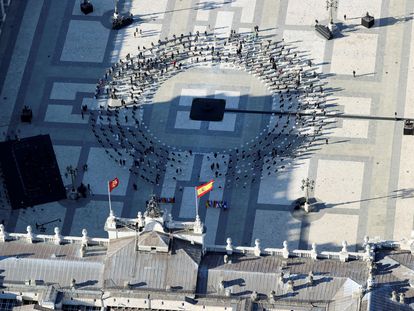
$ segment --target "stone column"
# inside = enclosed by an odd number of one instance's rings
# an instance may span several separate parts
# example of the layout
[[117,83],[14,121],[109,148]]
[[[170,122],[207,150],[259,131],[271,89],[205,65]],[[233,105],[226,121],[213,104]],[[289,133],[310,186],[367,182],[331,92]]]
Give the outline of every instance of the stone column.
[[143,217],[141,212],[138,212],[137,217],[137,222],[138,228],[141,228],[145,226],[145,221],[144,217]]
[[34,237],[32,232],[32,228],[29,224],[29,226],[27,226],[27,230],[26,239],[28,243],[33,243],[33,239]]
[[85,246],[88,246],[89,240],[89,238],[87,234],[87,230],[85,229],[83,229],[82,232],[82,239],[81,244]]
[[198,234],[202,234],[203,232],[203,224],[200,219],[199,215],[197,215],[195,220],[193,228],[194,232],[194,233]]
[[261,253],[260,241],[259,239],[255,239],[255,243],[254,252],[255,256],[260,257]]
[[55,233],[54,238],[54,243],[59,246],[62,241],[62,237],[60,233],[60,229],[57,227],[55,227],[54,230]]
[[342,243],[342,249],[340,253],[339,254],[339,258],[341,262],[347,262],[349,258],[349,255],[347,249],[347,243],[348,242],[344,241]]
[[[0,224],[0,242],[4,242],[2,243],[6,242],[6,241],[8,237],[8,236],[7,232],[6,232],[3,224]],[[0,1],[1,3],[1,0]]]
[[283,248],[282,253],[284,259],[285,257],[285,259],[289,258],[289,254],[288,243],[289,242],[285,241],[283,243]]
[[227,255],[232,255],[233,251],[232,239],[229,236],[226,241],[227,245],[226,244],[226,249]]
[[318,255],[317,252],[317,248],[316,243],[312,243],[311,258],[315,260],[317,260]]

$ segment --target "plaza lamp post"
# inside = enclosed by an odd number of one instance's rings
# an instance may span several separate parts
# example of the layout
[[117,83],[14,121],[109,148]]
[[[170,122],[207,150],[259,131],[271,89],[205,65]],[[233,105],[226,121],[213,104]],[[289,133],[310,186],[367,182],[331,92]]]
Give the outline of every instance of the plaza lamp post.
[[333,31],[334,24],[333,19],[333,10],[338,8],[338,0],[326,0],[326,8],[329,12],[329,22],[328,27],[331,32]]
[[75,180],[78,170],[77,168],[73,168],[72,165],[68,165],[70,166],[67,166],[66,171],[71,177],[72,187],[71,185],[71,190],[69,196],[70,199],[74,200],[78,199],[79,195],[76,189],[75,182]]
[[114,0],[114,12],[113,19],[117,19],[118,17],[118,4],[119,0]]
[[310,193],[314,188],[314,184],[315,184],[314,180],[312,180],[308,178],[302,180],[302,184],[301,189],[303,191],[305,191],[305,196],[304,209],[306,213],[309,213],[311,210],[311,204],[309,203]]

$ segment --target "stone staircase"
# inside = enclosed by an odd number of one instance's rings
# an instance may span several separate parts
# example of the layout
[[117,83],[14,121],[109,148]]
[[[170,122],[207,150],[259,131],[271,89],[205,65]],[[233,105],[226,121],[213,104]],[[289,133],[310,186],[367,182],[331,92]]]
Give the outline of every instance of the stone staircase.
[[333,37],[332,33],[328,28],[327,26],[317,24],[316,26],[315,24],[315,30],[325,38],[328,40],[332,39]]

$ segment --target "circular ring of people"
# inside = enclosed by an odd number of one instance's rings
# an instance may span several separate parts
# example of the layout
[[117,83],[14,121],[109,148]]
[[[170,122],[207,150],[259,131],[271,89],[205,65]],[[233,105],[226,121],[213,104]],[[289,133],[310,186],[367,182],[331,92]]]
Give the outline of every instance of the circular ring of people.
[[90,121],[93,133],[108,155],[122,166],[128,167],[131,173],[147,182],[159,185],[162,177],[166,174],[175,180],[179,180],[181,175],[186,174],[189,159],[202,152],[189,149],[185,150],[166,143],[156,137],[142,120],[143,106],[153,104],[152,98],[162,83],[173,76],[191,68],[202,66],[224,66],[231,69],[243,70],[255,76],[265,84],[272,97],[272,112],[267,125],[251,140],[239,146],[209,153],[202,153],[214,178],[224,180],[220,187],[226,187],[233,183],[246,187],[249,181],[256,182],[268,176],[274,176],[292,163],[295,158],[303,158],[325,139],[321,137],[328,118],[326,114],[326,94],[315,66],[304,54],[282,40],[273,40],[259,36],[257,32],[249,33],[237,33],[232,30],[229,38],[217,37],[214,33],[200,32],[166,38],[148,48],[138,46],[138,53],[134,57],[129,54],[107,70],[104,77],[97,84],[95,96],[100,108],[96,110],[90,109]]

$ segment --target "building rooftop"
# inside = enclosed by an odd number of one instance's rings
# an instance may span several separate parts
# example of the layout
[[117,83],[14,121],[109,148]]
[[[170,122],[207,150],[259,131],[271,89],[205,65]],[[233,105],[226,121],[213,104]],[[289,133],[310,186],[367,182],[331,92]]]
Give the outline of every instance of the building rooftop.
[[5,288],[4,299],[16,292],[40,293],[38,297],[24,293],[22,298],[38,301],[41,306],[59,305],[73,300],[75,291],[78,297],[84,297],[83,303],[92,299],[96,303],[103,294],[115,298],[110,302],[114,306],[119,306],[119,299],[145,305],[149,296],[154,303],[168,301],[171,307],[183,300],[190,305],[204,305],[230,307],[236,310],[252,310],[258,306],[279,307],[294,307],[298,310],[319,310],[347,310],[351,311],[370,310],[388,310],[397,306],[395,310],[407,310],[414,299],[414,291],[411,286],[414,274],[413,268],[414,257],[410,250],[413,241],[409,240],[398,242],[365,240],[365,251],[360,253],[349,252],[345,241],[340,252],[318,251],[315,244],[311,250],[290,250],[286,241],[281,248],[262,248],[258,239],[253,247],[235,247],[229,237],[226,245],[208,245],[204,241],[203,225],[198,218],[192,222],[183,222],[165,218],[163,212],[151,214],[145,213],[134,219],[118,218],[111,212],[106,222],[107,239],[88,237],[85,229],[80,237],[63,237],[57,228],[54,235],[35,235],[28,226],[26,234],[7,233],[0,227],[0,258],[1,284]]

